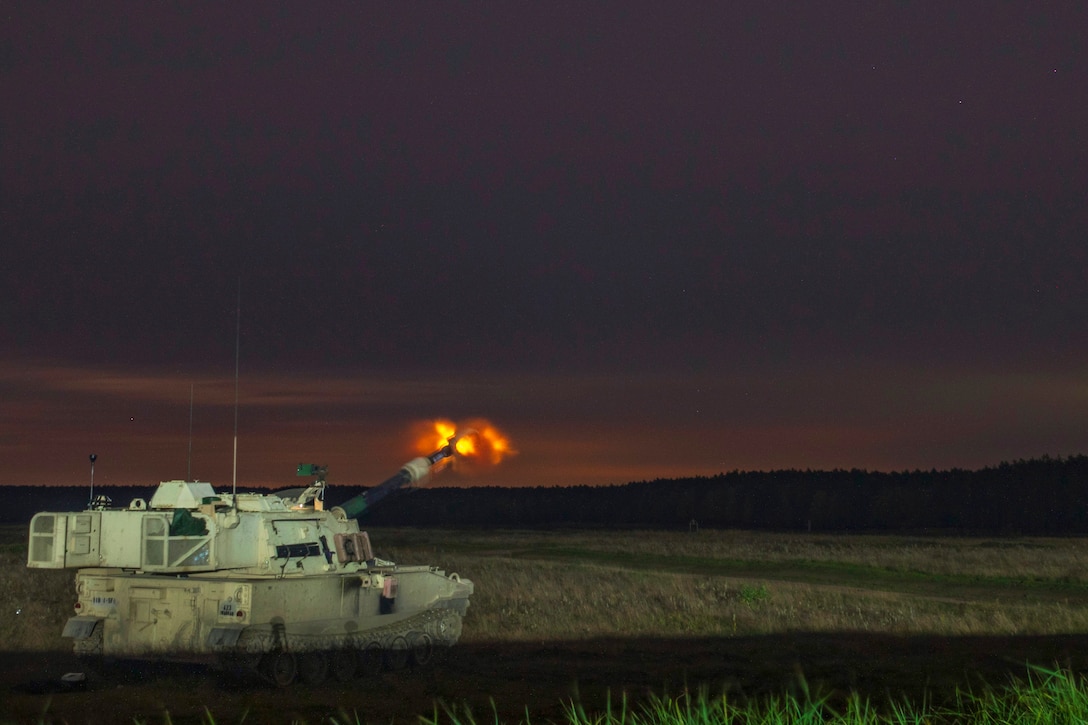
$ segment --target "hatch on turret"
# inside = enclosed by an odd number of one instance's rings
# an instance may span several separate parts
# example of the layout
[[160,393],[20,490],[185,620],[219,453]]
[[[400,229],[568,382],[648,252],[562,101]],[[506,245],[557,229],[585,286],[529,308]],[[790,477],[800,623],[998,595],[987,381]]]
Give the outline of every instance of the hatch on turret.
[[216,493],[210,483],[174,480],[161,482],[151,499],[150,504],[151,509],[171,508],[182,509],[197,509],[205,498],[215,497]]

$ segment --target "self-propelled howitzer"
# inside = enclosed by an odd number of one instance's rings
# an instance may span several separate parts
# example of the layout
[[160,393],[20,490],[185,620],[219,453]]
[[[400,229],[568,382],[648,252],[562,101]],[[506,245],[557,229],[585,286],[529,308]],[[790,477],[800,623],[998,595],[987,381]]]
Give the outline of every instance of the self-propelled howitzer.
[[453,441],[430,455],[409,461],[394,477],[339,506],[325,510],[324,467],[300,466],[300,473],[318,473],[317,480],[306,488],[274,493],[218,493],[206,482],[167,481],[160,484],[149,502],[136,498],[126,508],[115,509],[98,502],[81,512],[35,514],[30,524],[29,568],[77,568],[75,615],[68,620],[62,636],[73,639],[76,653],[90,657],[205,660],[236,670],[252,670],[283,687],[299,676],[312,683],[331,675],[344,680],[380,668],[427,663],[436,651],[457,642],[473,583],[429,565],[403,566],[375,557],[367,532],[360,531],[356,517],[396,490],[425,481],[438,463],[454,454]]

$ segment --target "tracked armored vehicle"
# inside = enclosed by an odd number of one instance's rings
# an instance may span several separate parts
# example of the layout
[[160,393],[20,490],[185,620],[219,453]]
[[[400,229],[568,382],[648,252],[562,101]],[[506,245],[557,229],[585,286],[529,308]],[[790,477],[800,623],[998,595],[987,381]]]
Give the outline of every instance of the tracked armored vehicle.
[[149,501],[136,498],[125,508],[112,508],[101,497],[83,512],[37,513],[30,524],[28,568],[76,568],[76,614],[68,620],[62,635],[73,640],[75,653],[93,659],[153,659],[208,662],[235,671],[255,672],[276,685],[286,686],[299,677],[312,684],[330,676],[345,680],[383,667],[394,669],[427,662],[440,650],[457,642],[474,584],[430,565],[403,566],[375,557],[367,532],[360,531],[356,517],[393,491],[425,481],[437,465],[456,454],[454,438],[441,449],[407,463],[394,477],[337,507],[325,510],[325,468],[300,465],[299,474],[317,476],[308,487],[275,493],[221,493],[205,482],[167,481],[160,484]]

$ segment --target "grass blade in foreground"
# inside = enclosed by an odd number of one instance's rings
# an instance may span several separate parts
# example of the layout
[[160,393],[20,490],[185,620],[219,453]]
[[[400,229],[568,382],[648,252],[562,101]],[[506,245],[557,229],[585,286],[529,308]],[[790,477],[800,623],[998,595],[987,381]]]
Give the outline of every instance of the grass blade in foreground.
[[[734,704],[724,695],[712,696],[704,688],[693,694],[687,690],[677,696],[651,695],[640,709],[631,709],[624,694],[617,709],[609,696],[602,711],[587,710],[579,700],[571,700],[564,708],[566,725],[927,725],[970,723],[1088,723],[1088,682],[1066,670],[1050,670],[1032,667],[1026,680],[1014,682],[1002,688],[987,686],[978,693],[958,692],[953,708],[936,708],[927,703],[891,702],[881,711],[867,699],[854,695],[848,698],[841,713],[830,705],[827,698],[798,698],[788,695],[775,695]],[[495,712],[487,721],[477,721],[469,710],[444,706],[441,715],[436,708],[433,718],[420,718],[425,725],[461,725],[506,724]],[[520,723],[531,724],[530,713]]]

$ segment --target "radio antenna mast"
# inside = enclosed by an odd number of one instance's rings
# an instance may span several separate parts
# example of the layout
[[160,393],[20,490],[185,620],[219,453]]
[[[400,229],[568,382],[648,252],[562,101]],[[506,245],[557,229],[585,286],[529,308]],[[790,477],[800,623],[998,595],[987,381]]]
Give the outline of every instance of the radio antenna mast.
[[239,368],[240,346],[240,277],[238,283],[236,310],[236,349],[235,382],[234,423],[233,461],[232,484],[232,495],[236,494],[237,476],[238,425],[239,397]]
[[190,385],[190,404],[188,454],[187,481],[192,481],[191,468],[192,440],[193,416],[193,382]]
[[89,506],[93,504],[94,498],[93,487],[94,489],[94,468],[97,457],[97,455],[93,453],[89,455],[90,467],[90,483]]

